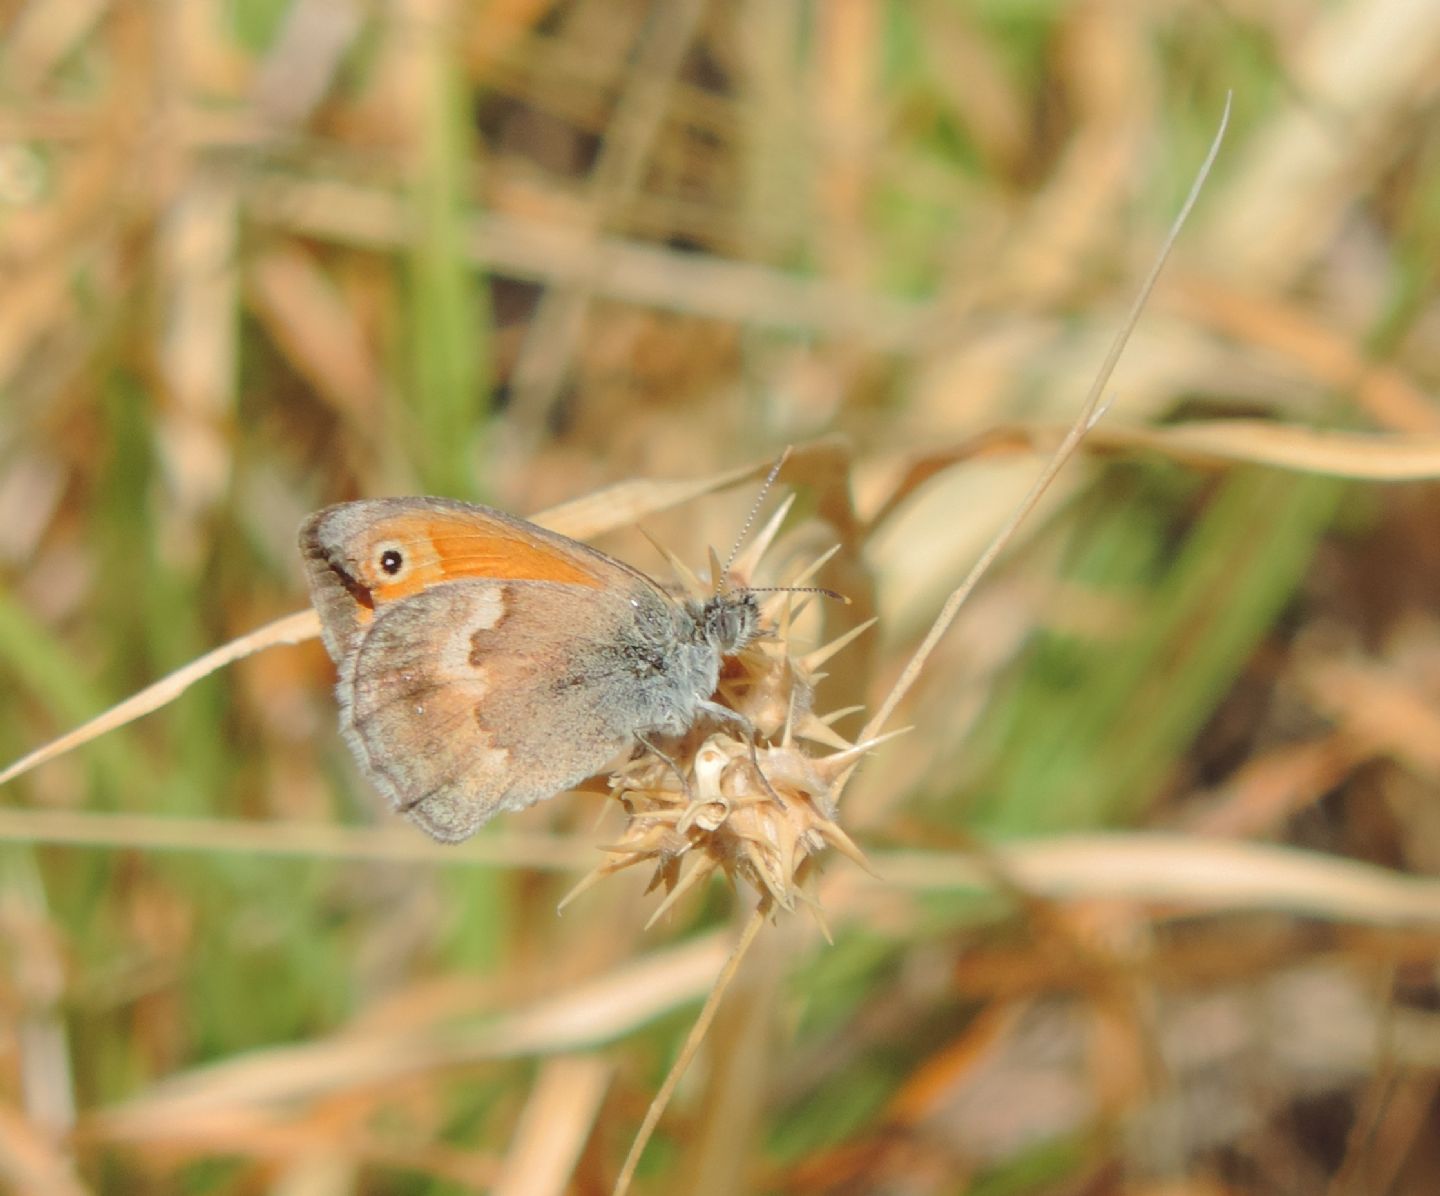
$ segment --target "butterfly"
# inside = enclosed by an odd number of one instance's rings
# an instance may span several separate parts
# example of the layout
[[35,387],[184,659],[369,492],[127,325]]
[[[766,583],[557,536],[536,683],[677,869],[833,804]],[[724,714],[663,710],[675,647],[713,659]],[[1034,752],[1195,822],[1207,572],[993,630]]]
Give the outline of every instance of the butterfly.
[[724,658],[738,652],[762,633],[759,607],[752,591],[720,589],[708,599],[676,598],[645,574],[587,545],[492,508],[441,498],[369,499],[327,507],[305,519],[298,538],[326,648],[337,667],[341,730],[363,772],[391,803],[439,841],[462,841],[499,812],[518,810],[574,786],[641,742],[685,733],[706,711],[720,718],[744,719],[712,701]]

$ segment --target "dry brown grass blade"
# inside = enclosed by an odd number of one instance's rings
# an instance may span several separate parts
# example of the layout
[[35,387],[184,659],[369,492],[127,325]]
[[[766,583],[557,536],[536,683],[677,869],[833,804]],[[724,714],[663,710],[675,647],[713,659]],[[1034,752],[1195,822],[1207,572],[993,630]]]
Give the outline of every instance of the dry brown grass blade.
[[866,149],[884,136],[877,97],[879,92],[874,49],[881,39],[881,15],[877,6],[869,4],[820,5],[814,16],[815,56],[809,88],[815,98],[815,113],[821,134],[815,213],[818,224],[818,245],[824,273],[853,282],[869,275],[871,265],[864,250],[866,239],[862,234],[864,207],[873,187],[872,160]]
[[[636,53],[636,60],[612,114],[590,179],[588,220],[593,238],[634,195],[642,182],[643,169],[653,151],[676,79],[707,7],[706,0],[673,0],[654,9]],[[578,251],[577,258],[590,264],[580,279],[566,287],[552,289],[544,295],[527,331],[511,382],[514,390],[509,423],[512,433],[534,438],[541,433],[546,415],[562,390],[592,302],[596,256],[594,241]]]
[[762,897],[751,915],[725,965],[715,979],[705,1002],[663,1084],[652,1100],[612,1190],[612,1196],[626,1196],[641,1157],[678,1084],[698,1050],[739,967],[770,912],[769,899]]
[[[472,262],[513,278],[552,285],[588,283],[598,295],[625,302],[750,326],[796,330],[820,336],[853,339],[864,346],[910,352],[920,343],[932,313],[924,304],[835,285],[831,280],[804,277],[754,263],[704,256],[612,236],[592,242],[584,233],[498,212],[475,213],[468,224],[467,251]],[[250,217],[293,233],[331,243],[391,250],[407,245],[412,229],[401,199],[379,189],[329,180],[301,180],[277,174],[261,179],[249,204]]]
[[298,372],[314,386],[316,395],[346,418],[352,431],[367,436],[379,421],[384,386],[382,370],[364,336],[364,329],[313,255],[295,245],[280,243],[252,255],[246,275],[250,309]]
[[1109,427],[1099,431],[1089,448],[1136,450],[1157,453],[1192,464],[1205,465],[1243,463],[1358,480],[1394,482],[1440,478],[1440,435],[1408,435],[1320,430],[1260,420],[1221,420],[1152,428]]
[[1296,680],[1316,711],[1322,713],[1345,738],[1346,745],[1357,759],[1382,755],[1400,762],[1406,769],[1432,784],[1440,779],[1440,714],[1430,693],[1394,667],[1367,660],[1318,660],[1304,664],[1296,672]]
[[8,1107],[0,1104],[0,1189],[21,1196],[86,1196],[92,1190],[76,1176],[72,1163],[56,1145],[40,1132],[34,1122]]
[[1140,23],[1122,8],[1105,5],[1071,7],[1056,48],[1073,102],[1074,134],[1063,157],[1028,204],[1013,249],[994,265],[1003,293],[1013,296],[1012,306],[1029,307],[1073,289],[1089,271],[1104,241],[1124,215],[1124,197],[1133,184],[1133,171],[1149,133],[1145,118],[1157,98],[1153,69],[1146,60]]
[[[647,517],[741,484],[760,482],[774,465],[773,457],[759,462],[723,471],[699,479],[637,479],[624,481],[556,506],[530,517],[533,522],[573,538],[588,539],[632,525]],[[778,480],[782,483],[805,484],[821,490],[831,485],[848,469],[848,452],[837,438],[826,438],[790,448]]]
[[592,865],[595,848],[590,842],[553,835],[498,832],[450,845],[388,827],[363,827],[291,821],[253,821],[0,807],[0,842],[47,843],[122,850],[223,852],[258,857],[323,859],[352,862],[406,862],[571,872]]
[[239,659],[275,645],[299,643],[319,636],[319,620],[311,609],[279,618],[200,657],[112,707],[92,720],[21,758],[0,773],[1,785],[109,731],[150,713],[173,700],[197,681]]
[[566,1191],[579,1154],[591,1132],[614,1067],[611,1063],[586,1054],[555,1057],[544,1064],[514,1133],[502,1170],[491,1191],[492,1196],[560,1196]]
[[[1372,865],[1294,848],[1161,832],[1116,832],[1065,836],[991,846],[984,861],[959,853],[890,852],[872,855],[871,862],[889,887],[927,890],[992,889],[997,866],[1007,881],[1042,898],[1144,901],[1206,911],[1281,911],[1343,923],[1388,926],[1440,924],[1440,880],[1415,877]],[[836,874],[829,884],[838,891],[823,895],[828,909],[844,908],[843,888],[866,883],[857,873]]]
[[[1239,463],[1366,481],[1397,482],[1440,479],[1440,435],[1324,430],[1265,420],[1225,419],[1152,426],[1098,425],[1084,438],[1083,449],[1091,453],[1129,453],[1158,454],[1185,464],[1205,468]],[[974,459],[1050,450],[1063,441],[1066,430],[1058,426],[1027,424],[997,425],[962,443],[912,460],[871,518],[872,526],[880,526],[926,481],[952,467]]]
[[1229,340],[1281,357],[1326,388],[1350,397],[1381,428],[1399,432],[1432,433],[1440,429],[1440,412],[1421,386],[1398,364],[1377,359],[1356,331],[1330,325],[1305,310],[1291,295],[1280,298],[1223,284],[1210,276],[1190,274],[1166,287],[1164,309],[1181,317],[1191,326],[1219,333]]
[[1341,729],[1331,728],[1317,737],[1272,746],[1243,763],[1206,792],[1197,795],[1196,811],[1180,819],[1176,828],[1207,837],[1267,840],[1279,837],[1298,815],[1315,808],[1326,794],[1334,792],[1366,758],[1366,752]]
[[430,1071],[493,1060],[585,1051],[612,1041],[707,993],[726,958],[728,934],[717,932],[629,961],[606,973],[570,985],[554,997],[524,1000],[518,1007],[478,1026],[428,1025],[373,1031],[351,1026],[321,1040],[261,1050],[172,1076],[127,1101],[82,1119],[78,1132],[91,1139],[162,1142],[185,1135],[189,1119],[225,1115],[317,1099]]
[[[225,429],[236,417],[240,322],[234,319],[238,289],[239,192],[231,179],[199,172],[179,189],[160,226],[163,230],[160,257],[164,298],[164,329],[157,357],[168,401],[156,424],[157,442],[171,482],[171,500],[166,517],[178,520],[194,550],[196,537],[193,522],[201,512],[211,509],[228,487],[232,462]],[[164,122],[161,136],[174,135],[172,122]]]
[[916,680],[976,584],[999,556],[1059,472],[1103,413],[1104,390],[1170,253],[1205,183],[1224,137],[1230,114],[1230,100],[1228,96],[1218,129],[1185,200],[1097,374],[1074,423],[1023,500],[1000,529],[967,576],[946,601],[933,624],[901,674],[859,736],[863,741],[874,737],[892,715]]
[[250,90],[256,111],[271,129],[300,130],[327,96],[348,61],[348,53],[363,30],[363,6],[343,0],[302,0],[290,6],[258,71]]
[[110,6],[107,0],[78,0],[64,5],[34,4],[21,6],[20,12],[12,14],[4,43],[0,45],[0,71],[7,80],[7,90],[22,95],[37,88],[75,49],[105,15]]
[[1247,138],[1233,174],[1217,195],[1206,226],[1198,238],[1204,260],[1259,289],[1277,289],[1302,275],[1325,250],[1352,208],[1389,166],[1379,149],[1395,129],[1415,123],[1419,97],[1433,94],[1436,46],[1440,43],[1440,8],[1423,0],[1350,0],[1323,8],[1285,55],[1293,65],[1297,102],[1280,106]]

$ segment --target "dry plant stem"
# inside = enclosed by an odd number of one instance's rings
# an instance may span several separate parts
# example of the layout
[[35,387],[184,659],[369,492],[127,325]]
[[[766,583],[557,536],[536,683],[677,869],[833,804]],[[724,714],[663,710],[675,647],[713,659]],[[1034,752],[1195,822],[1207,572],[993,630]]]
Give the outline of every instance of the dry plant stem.
[[[1236,844],[1200,836],[1141,832],[1065,835],[990,848],[988,860],[977,862],[973,854],[912,852],[872,853],[867,862],[873,881],[839,872],[822,894],[822,903],[843,918],[855,889],[879,882],[889,889],[1002,891],[1018,885],[1033,896],[1067,900],[1116,900],[1161,904],[1194,912],[1239,911],[1285,911],[1336,923],[1440,925],[1440,882],[1409,877],[1375,866],[1276,845]],[[352,862],[390,862],[574,872],[593,862],[594,844],[586,839],[510,833],[486,835],[456,846],[384,829],[289,823],[249,823],[225,820],[0,808],[0,842],[37,842],[111,850],[223,852],[258,857],[324,859]]]
[[585,1143],[591,1134],[613,1071],[613,1063],[593,1054],[559,1056],[545,1061],[514,1134],[499,1177],[491,1190],[491,1196],[564,1196]]
[[319,617],[311,610],[305,610],[275,620],[198,658],[114,706],[95,718],[18,760],[0,773],[0,785],[13,780],[31,769],[155,710],[173,700],[198,680],[248,655],[279,644],[296,644],[319,636]]
[[1440,435],[1418,433],[1408,434],[1324,430],[1261,420],[1234,419],[1171,424],[1163,427],[1108,427],[1098,431],[1089,446],[1094,448],[1155,453],[1201,467],[1245,463],[1309,474],[1381,482],[1399,482],[1440,479]]
[[768,897],[762,896],[747,922],[735,947],[718,976],[677,1057],[661,1087],[652,1101],[612,1190],[612,1196],[625,1196],[629,1189],[640,1159],[670,1099],[707,1033],[721,1002],[739,967],[770,912],[771,903]]
[[1104,390],[1175,243],[1196,202],[1216,158],[1229,121],[1231,103],[1228,95],[1219,126],[1190,190],[1092,384],[1077,418],[1033,485],[957,589],[950,595],[927,635],[916,650],[898,680],[860,734],[861,741],[873,738],[889,719],[918,678],[930,656],[974,588],[1006,546],[1083,439],[1109,406],[1101,401]]
[[[553,287],[588,287],[596,296],[682,314],[828,338],[849,338],[891,352],[914,353],[934,313],[925,305],[747,262],[693,254],[611,235],[593,239],[582,232],[497,212],[474,212],[467,221],[465,243],[470,263],[496,274]],[[278,229],[335,245],[392,251],[410,244],[410,223],[401,200],[377,188],[276,174],[261,175],[246,211],[249,218]]]
[[[1420,433],[1337,431],[1257,419],[1206,419],[1155,426],[1098,425],[1085,437],[1082,447],[1089,452],[1107,455],[1162,456],[1193,468],[1215,470],[1242,463],[1303,474],[1385,483],[1440,480],[1440,435]],[[1062,440],[1065,430],[1046,425],[1003,424],[990,427],[961,444],[920,459],[872,518],[872,526],[881,526],[925,480],[945,469],[983,454],[991,457],[1037,452]]]
[[232,1127],[244,1115],[293,1110],[308,1102],[324,1102],[435,1070],[465,1068],[484,1061],[595,1052],[708,993],[731,948],[729,932],[719,930],[622,962],[599,974],[564,985],[548,996],[531,996],[500,1006],[481,1018],[456,1021],[451,1012],[438,1012],[401,1023],[353,1024],[302,1042],[259,1048],[241,1055],[195,1065],[155,1081],[120,1102],[83,1115],[75,1137],[137,1142],[184,1138],[218,1121]]
[[1156,903],[1191,911],[1259,910],[1280,911],[1328,921],[1365,925],[1440,925],[1440,882],[1354,861],[1289,847],[1158,832],[1118,832],[1061,836],[990,847],[985,860],[951,853],[893,852],[871,858],[889,888],[928,891],[964,890],[997,891],[997,875],[1029,895],[1058,900],[1100,899]]
[[0,842],[46,843],[111,850],[178,851],[236,854],[259,858],[297,858],[354,862],[406,862],[567,872],[581,870],[594,861],[594,844],[586,840],[553,835],[500,832],[475,837],[462,844],[442,844],[391,826],[358,827],[325,822],[263,821],[0,807]]

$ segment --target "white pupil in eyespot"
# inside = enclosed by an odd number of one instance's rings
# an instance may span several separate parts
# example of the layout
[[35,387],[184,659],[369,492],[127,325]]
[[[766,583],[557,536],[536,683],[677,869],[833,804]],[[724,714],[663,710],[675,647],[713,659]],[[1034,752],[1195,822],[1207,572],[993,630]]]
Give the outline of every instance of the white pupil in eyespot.
[[403,565],[403,555],[396,549],[387,549],[380,554],[380,564],[383,571],[387,574],[392,576],[399,572]]

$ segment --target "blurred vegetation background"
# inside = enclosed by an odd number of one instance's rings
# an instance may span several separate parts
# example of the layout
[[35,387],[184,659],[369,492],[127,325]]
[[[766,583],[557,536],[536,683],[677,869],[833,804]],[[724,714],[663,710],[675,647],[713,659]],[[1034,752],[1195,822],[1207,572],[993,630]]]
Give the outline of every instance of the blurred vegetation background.
[[[834,941],[801,909],[765,929],[645,1160],[637,1187],[655,1193],[1432,1193],[1440,1184],[1437,988],[1440,734],[1440,422],[1440,6],[1408,0],[974,0],[0,0],[0,760],[13,758],[213,646],[304,604],[294,529],[319,504],[360,495],[435,492],[530,512],[630,477],[699,478],[819,437],[842,436],[799,492],[794,544],[841,547],[842,588],[882,623],[830,666],[820,709],[875,703],[1077,407],[1233,92],[1235,119],[1213,179],[1111,386],[1117,404],[934,657],[900,720],[915,729],[868,760],[840,813],[879,875],[833,860],[816,888]],[[607,1187],[753,896],[713,886],[647,932],[644,878],[615,877],[554,912],[615,827],[595,794],[546,803],[445,854],[378,807],[336,736],[331,664],[316,644],[272,650],[202,684],[165,711],[16,782],[0,803],[0,1189],[22,1193],[595,1193]],[[646,524],[688,561],[729,546],[754,492],[741,488]],[[647,571],[664,569],[641,539],[605,541]]]

